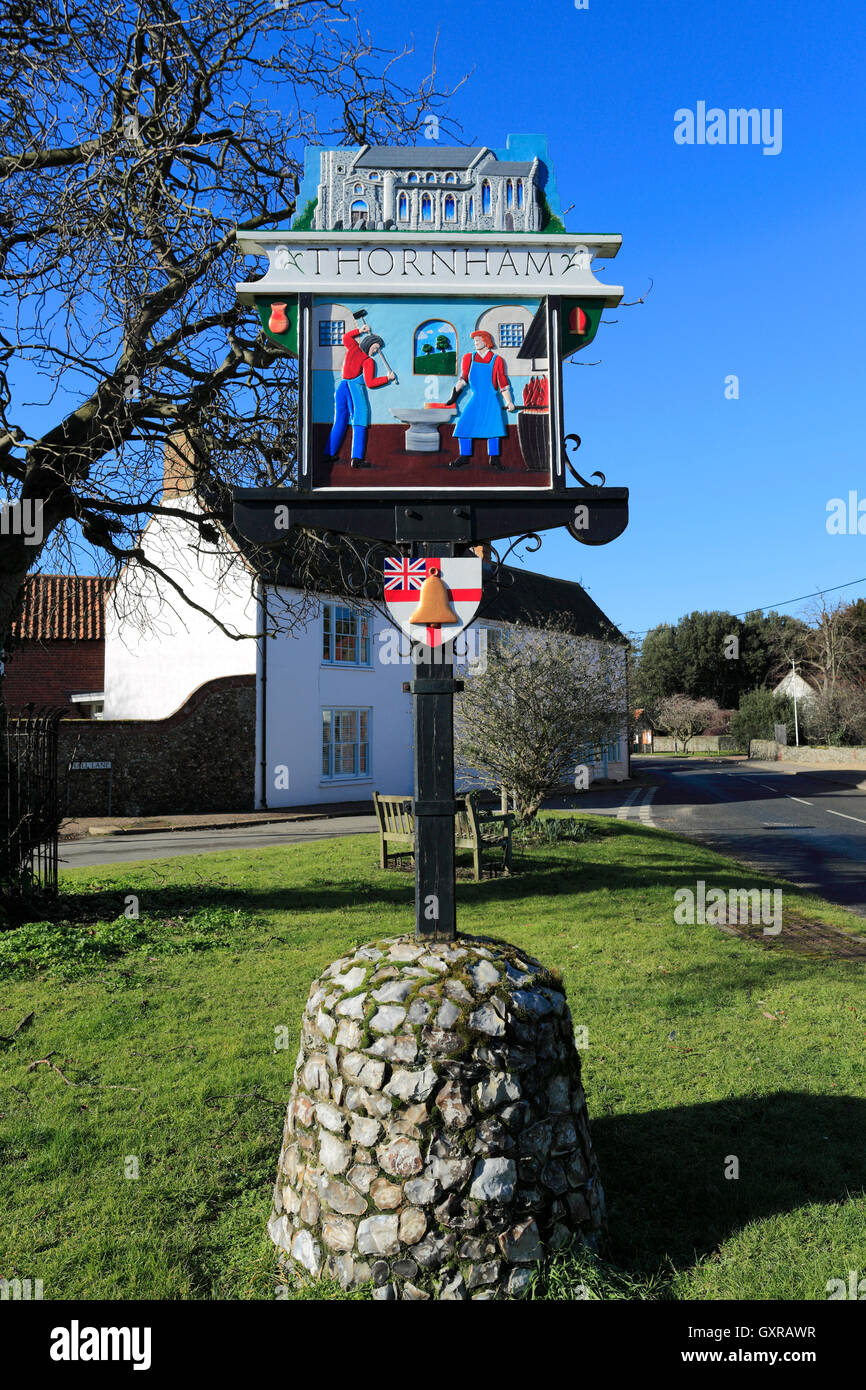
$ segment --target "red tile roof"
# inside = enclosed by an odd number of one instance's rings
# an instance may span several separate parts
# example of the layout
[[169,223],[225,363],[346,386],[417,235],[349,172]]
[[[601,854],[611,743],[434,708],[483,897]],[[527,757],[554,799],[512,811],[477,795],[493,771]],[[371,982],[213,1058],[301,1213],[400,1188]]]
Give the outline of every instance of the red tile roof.
[[26,577],[21,611],[12,626],[12,635],[18,639],[43,640],[103,640],[105,635],[105,601],[113,581],[101,577],[35,574]]

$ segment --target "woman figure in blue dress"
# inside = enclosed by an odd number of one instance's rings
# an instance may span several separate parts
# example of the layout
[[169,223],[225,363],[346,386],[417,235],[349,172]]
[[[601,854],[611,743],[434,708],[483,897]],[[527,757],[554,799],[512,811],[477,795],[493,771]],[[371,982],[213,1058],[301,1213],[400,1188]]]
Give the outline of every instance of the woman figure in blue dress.
[[454,437],[459,443],[459,456],[448,464],[452,468],[468,466],[472,459],[473,441],[477,438],[487,439],[489,466],[498,471],[504,471],[499,457],[501,439],[507,435],[507,425],[500,400],[500,392],[507,412],[516,412],[503,358],[494,352],[494,339],[488,331],[476,330],[470,335],[475,351],[464,355],[461,365],[461,372],[454,391],[454,400],[468,385],[471,394],[454,428]]

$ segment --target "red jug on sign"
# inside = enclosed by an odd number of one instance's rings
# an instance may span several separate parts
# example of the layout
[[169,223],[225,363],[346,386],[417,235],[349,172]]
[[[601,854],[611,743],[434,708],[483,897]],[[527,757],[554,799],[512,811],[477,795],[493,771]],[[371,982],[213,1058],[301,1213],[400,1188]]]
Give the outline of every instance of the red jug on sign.
[[271,312],[268,323],[268,328],[270,332],[279,334],[288,331],[289,325],[286,313],[286,302],[281,303],[272,303],[271,308]]

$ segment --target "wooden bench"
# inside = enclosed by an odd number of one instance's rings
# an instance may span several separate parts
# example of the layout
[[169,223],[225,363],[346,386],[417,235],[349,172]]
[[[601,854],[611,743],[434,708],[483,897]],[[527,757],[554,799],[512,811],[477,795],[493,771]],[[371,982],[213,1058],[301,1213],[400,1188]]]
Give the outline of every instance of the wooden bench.
[[[475,882],[481,880],[482,862],[485,851],[496,849],[502,852],[503,871],[509,874],[511,866],[513,815],[479,809],[476,798],[477,794],[473,792],[458,798],[460,805],[455,818],[455,848],[472,850]],[[389,868],[389,860],[396,860],[408,855],[414,855],[415,841],[415,824],[411,797],[384,795],[374,792],[373,799],[379,826],[380,842],[380,868]],[[407,846],[402,849],[389,849],[394,844]]]

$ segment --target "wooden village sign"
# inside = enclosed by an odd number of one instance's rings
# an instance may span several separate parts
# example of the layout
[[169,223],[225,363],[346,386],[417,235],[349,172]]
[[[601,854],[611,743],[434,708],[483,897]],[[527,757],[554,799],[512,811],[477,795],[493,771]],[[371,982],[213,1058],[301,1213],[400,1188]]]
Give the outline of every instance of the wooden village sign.
[[291,489],[235,489],[235,521],[241,533],[260,545],[280,545],[297,525],[387,544],[383,596],[395,621],[422,647],[411,685],[415,714],[416,935],[451,939],[456,933],[454,891],[453,693],[459,689],[446,647],[475,614],[482,595],[482,562],[472,550],[494,540],[565,526],[581,544],[604,545],[624,532],[628,518],[628,490],[584,479],[567,455],[580,438],[565,433],[562,362],[593,341],[604,308],[618,304],[624,291],[596,280],[591,263],[617,255],[620,236],[566,233],[544,138],[510,135],[506,148],[416,147],[309,148],[292,231],[238,235],[243,252],[269,258],[265,277],[236,287],[241,300],[255,306],[266,334],[299,359],[297,481]]

